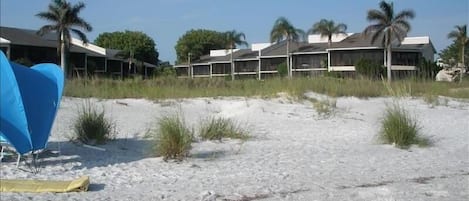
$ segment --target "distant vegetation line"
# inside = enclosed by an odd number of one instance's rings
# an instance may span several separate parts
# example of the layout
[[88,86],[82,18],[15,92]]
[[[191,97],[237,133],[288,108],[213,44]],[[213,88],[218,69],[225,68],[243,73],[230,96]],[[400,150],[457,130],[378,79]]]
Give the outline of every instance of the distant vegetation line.
[[[93,97],[106,99],[129,98],[166,99],[204,97],[232,96],[255,97],[267,98],[276,97],[279,92],[288,93],[292,98],[302,99],[305,92],[312,91],[336,97],[344,96],[369,97],[390,96],[384,83],[380,80],[360,79],[345,79],[328,77],[284,79],[278,78],[274,78],[261,81],[257,80],[242,80],[228,81],[223,78],[217,79],[179,79],[171,77],[158,78],[142,80],[137,78],[133,79],[117,80],[103,78],[85,79],[72,79],[67,81],[65,89],[65,96],[78,97]],[[394,89],[399,90],[403,93],[412,96],[433,97],[442,96],[469,99],[469,79],[465,79],[462,83],[448,83],[420,80],[398,80],[391,85]]]

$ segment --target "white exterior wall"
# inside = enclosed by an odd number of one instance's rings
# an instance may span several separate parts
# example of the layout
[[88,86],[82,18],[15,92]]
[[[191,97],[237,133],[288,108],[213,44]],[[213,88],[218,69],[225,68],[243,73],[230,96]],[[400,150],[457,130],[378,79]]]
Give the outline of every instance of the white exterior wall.
[[422,37],[405,37],[403,41],[402,40],[401,44],[429,44],[430,42],[430,40],[428,36],[424,36]]
[[[210,56],[212,57],[225,56],[229,54],[230,52],[230,50],[225,49],[221,49],[219,50],[210,50]],[[239,50],[240,49],[233,49],[233,52],[235,52]]]
[[12,43],[8,40],[4,38],[0,37],[0,44],[9,44]]
[[251,46],[251,50],[254,51],[258,51],[268,47],[272,45],[271,43],[253,43]]
[[[326,37],[321,37],[321,35],[319,34],[311,34],[313,35],[308,35],[308,43],[326,43],[328,42],[328,38]],[[338,34],[332,35],[332,42],[339,42],[343,40],[349,36],[353,34],[354,33],[348,33],[346,34]]]
[[90,43],[84,44],[82,43],[84,42],[78,39],[72,38],[71,41],[72,44],[77,46],[82,47],[91,51],[95,52],[104,56],[106,56],[106,49]]

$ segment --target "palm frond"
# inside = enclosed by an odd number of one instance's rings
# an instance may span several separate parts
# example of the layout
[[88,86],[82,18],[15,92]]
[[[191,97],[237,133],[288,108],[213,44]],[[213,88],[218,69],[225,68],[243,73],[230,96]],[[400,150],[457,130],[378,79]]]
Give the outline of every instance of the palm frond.
[[401,20],[412,19],[416,16],[415,15],[414,11],[410,10],[404,10],[400,12],[399,12],[394,19],[397,20]]
[[374,10],[369,10],[367,14],[367,20],[370,21],[376,21],[383,24],[387,24],[389,20],[385,14],[378,10],[372,9]]
[[90,24],[80,17],[75,17],[71,24],[82,28],[87,31],[90,32],[93,30],[92,26]]
[[78,35],[78,37],[82,40],[84,44],[87,44],[89,42],[85,34],[81,31],[77,29],[72,29],[74,28],[70,29],[71,31],[77,35]]
[[49,33],[53,31],[56,31],[57,30],[57,26],[53,25],[46,25],[42,27],[35,33],[41,36],[45,34]]
[[383,12],[384,16],[385,15],[387,19],[393,19],[394,17],[394,12],[393,3],[391,2],[392,3],[388,3],[385,1],[381,1],[379,5],[379,6]]
[[36,15],[36,16],[42,19],[43,19],[53,22],[58,21],[59,17],[56,13],[48,12],[41,12],[37,14]]

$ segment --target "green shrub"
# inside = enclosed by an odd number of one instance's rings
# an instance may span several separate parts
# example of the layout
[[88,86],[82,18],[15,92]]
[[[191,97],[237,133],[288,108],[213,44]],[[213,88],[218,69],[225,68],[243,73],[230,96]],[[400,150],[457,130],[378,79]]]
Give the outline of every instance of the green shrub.
[[174,67],[170,66],[160,66],[153,71],[153,75],[156,77],[176,77],[176,71]]
[[166,116],[159,120],[158,124],[158,128],[150,133],[154,140],[153,148],[156,152],[158,156],[163,156],[163,158],[166,162],[169,158],[170,159],[182,160],[183,158],[187,157],[191,148],[192,136],[192,132],[185,124],[184,120],[178,115],[174,115],[172,116]]
[[380,136],[380,139],[385,143],[389,144],[393,144],[401,148],[408,148],[411,144],[416,144],[420,146],[426,146],[430,144],[429,140],[420,136],[420,129],[416,121],[410,117],[406,110],[401,107],[397,104],[387,107],[384,119],[382,121]]
[[105,114],[104,109],[101,111],[99,111],[89,102],[84,103],[78,113],[78,116],[74,123],[73,129],[75,134],[72,140],[77,140],[83,143],[88,144],[103,144],[107,141],[113,139],[115,135],[115,124],[111,121],[105,118]]
[[416,67],[417,71],[417,78],[424,79],[432,80],[435,79],[436,74],[443,68],[439,66],[435,63],[437,62],[428,61],[424,59],[421,59]]
[[282,63],[278,65],[277,66],[277,71],[280,77],[284,77],[288,75],[288,70],[287,66],[285,62]]
[[361,59],[355,63],[355,65],[356,73],[367,78],[376,80],[381,78],[383,74],[384,70],[383,66],[382,65],[367,59]]
[[220,117],[219,118],[211,117],[202,122],[199,135],[202,140],[220,140],[223,138],[241,139],[246,140],[244,139],[250,138],[248,132],[240,126],[236,124],[233,120]]
[[34,65],[34,63],[27,57],[22,57],[17,59],[13,62],[20,64],[24,66],[30,67]]

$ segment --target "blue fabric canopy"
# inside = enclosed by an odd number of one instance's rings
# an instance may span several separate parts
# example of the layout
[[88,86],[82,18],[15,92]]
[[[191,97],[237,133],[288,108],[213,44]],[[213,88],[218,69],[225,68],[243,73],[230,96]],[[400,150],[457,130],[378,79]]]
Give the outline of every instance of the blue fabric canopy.
[[0,92],[1,90],[0,99],[0,137],[5,139],[15,148],[18,153],[22,154],[43,149],[46,147],[49,136],[62,95],[64,83],[64,77],[63,72],[60,67],[54,64],[39,64],[29,68],[9,61],[0,50]]

